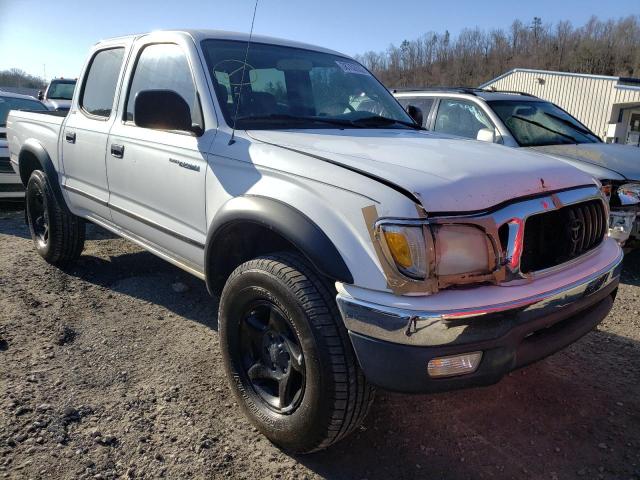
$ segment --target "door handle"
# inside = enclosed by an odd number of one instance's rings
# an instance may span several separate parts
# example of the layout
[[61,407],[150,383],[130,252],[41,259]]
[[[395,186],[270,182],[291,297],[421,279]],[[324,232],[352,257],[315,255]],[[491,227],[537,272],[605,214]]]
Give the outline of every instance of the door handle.
[[69,143],[70,143],[74,144],[76,140],[76,133],[74,132],[65,132],[65,140]]
[[123,158],[124,152],[124,146],[122,145],[115,144],[111,144],[110,151],[112,156],[118,158]]

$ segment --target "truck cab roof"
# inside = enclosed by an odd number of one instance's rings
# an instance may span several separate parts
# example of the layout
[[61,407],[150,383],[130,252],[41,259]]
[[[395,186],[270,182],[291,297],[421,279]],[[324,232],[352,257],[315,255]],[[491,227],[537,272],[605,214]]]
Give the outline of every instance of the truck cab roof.
[[[110,43],[117,41],[129,40],[133,41],[148,35],[160,33],[175,34],[189,37],[198,43],[206,39],[233,40],[238,41],[249,41],[249,34],[241,32],[228,31],[211,29],[167,29],[165,30],[157,30],[145,33],[128,35],[119,37],[108,38],[100,41],[95,45],[100,45],[104,43]],[[251,35],[251,42],[299,48],[338,55],[349,58],[352,58],[340,52],[307,43],[294,41],[275,37],[260,35]]]

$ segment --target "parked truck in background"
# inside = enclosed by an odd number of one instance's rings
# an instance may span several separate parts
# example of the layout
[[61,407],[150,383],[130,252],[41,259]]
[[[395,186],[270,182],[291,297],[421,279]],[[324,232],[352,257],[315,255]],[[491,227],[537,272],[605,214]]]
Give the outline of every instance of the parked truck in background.
[[70,107],[76,83],[76,79],[70,79],[60,78],[51,81],[44,92],[40,91],[38,93],[38,99],[44,102],[50,110],[68,111]]
[[566,164],[541,155],[425,132],[372,74],[352,58],[328,49],[255,35],[248,51],[248,35],[215,31],[158,31],[100,42],[91,50],[68,114],[11,112],[7,122],[11,158],[26,188],[27,221],[37,252],[52,265],[66,266],[78,258],[83,250],[85,221],[95,222],[204,280],[211,294],[220,296],[218,318],[220,343],[229,383],[246,415],[269,439],[286,450],[305,453],[325,448],[349,434],[362,422],[373,399],[374,386],[405,392],[434,392],[495,383],[512,370],[552,354],[593,329],[610,311],[617,291],[622,254],[618,244],[607,236],[608,203],[592,177]]

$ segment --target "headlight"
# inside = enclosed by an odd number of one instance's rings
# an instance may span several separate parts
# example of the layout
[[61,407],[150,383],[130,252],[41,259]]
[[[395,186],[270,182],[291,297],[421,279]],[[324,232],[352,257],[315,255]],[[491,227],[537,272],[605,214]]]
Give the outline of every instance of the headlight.
[[400,272],[411,278],[418,279],[425,279],[428,275],[427,248],[424,236],[424,226],[417,225],[381,224],[379,228],[391,258]]
[[488,237],[480,228],[468,225],[434,225],[433,230],[435,238],[436,268],[437,275],[456,275],[472,273],[488,273],[491,269],[492,260],[490,254],[492,250]]
[[[383,249],[388,260],[402,274],[412,279],[423,280],[433,275],[441,276],[490,273],[495,265],[495,255],[488,237],[482,229],[471,225],[422,225],[383,223],[378,226],[378,239],[383,245]],[[435,271],[429,272],[430,264]],[[430,237],[429,242],[425,238],[425,234]]]
[[636,183],[629,183],[618,187],[617,192],[618,197],[620,201],[621,205],[626,206],[640,204],[640,184]]

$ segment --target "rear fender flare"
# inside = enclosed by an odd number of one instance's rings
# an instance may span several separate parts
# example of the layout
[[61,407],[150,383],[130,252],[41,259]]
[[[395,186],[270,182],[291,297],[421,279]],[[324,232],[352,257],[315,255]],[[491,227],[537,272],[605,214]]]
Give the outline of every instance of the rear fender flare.
[[32,140],[27,140],[21,148],[18,158],[18,166],[21,180],[26,189],[30,174],[25,166],[24,159],[31,154],[37,161],[40,167],[44,172],[54,195],[59,204],[67,213],[69,210],[63,196],[59,181],[58,174],[49,155],[42,145],[36,141]]

